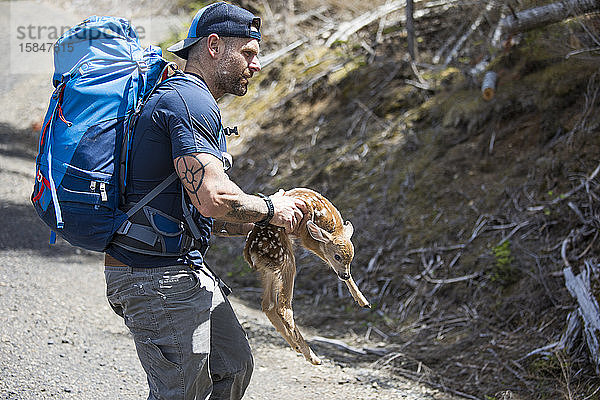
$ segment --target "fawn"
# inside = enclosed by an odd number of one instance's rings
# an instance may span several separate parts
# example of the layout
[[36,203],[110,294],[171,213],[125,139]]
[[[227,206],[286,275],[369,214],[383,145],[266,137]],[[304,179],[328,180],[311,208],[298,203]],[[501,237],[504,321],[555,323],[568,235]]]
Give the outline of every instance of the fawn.
[[[244,250],[244,257],[251,267],[259,272],[263,287],[262,309],[277,330],[294,350],[302,354],[312,364],[319,365],[321,361],[310,348],[299,331],[294,321],[292,307],[293,288],[296,271],[295,259],[290,236],[280,227],[270,225],[266,227],[255,226],[248,235]],[[353,245],[350,240],[353,233],[353,226],[349,221],[343,222],[341,215],[331,202],[317,192],[303,188],[295,188],[284,194],[298,198],[306,203],[308,211],[296,232],[302,245],[326,262],[346,284],[357,303],[363,307],[370,307],[369,303],[358,288],[350,274],[350,264],[354,255]]]

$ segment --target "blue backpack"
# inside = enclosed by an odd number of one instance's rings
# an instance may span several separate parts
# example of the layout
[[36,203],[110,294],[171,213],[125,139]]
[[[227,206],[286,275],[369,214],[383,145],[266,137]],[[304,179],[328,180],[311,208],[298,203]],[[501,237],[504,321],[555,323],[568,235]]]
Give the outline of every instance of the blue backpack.
[[[129,143],[135,118],[145,100],[160,81],[166,77],[170,64],[163,59],[160,48],[152,46],[143,50],[132,25],[126,19],[92,16],[65,33],[55,44],[53,85],[54,89],[39,138],[39,153],[36,159],[36,179],[32,196],[33,205],[40,217],[52,230],[50,242],[54,243],[57,233],[73,245],[95,251],[105,251],[116,231],[125,234],[131,226],[128,219],[177,178],[175,172],[126,213],[118,208],[125,182]],[[138,234],[142,239],[152,233],[138,228]],[[174,255],[185,250],[180,247],[170,250]]]

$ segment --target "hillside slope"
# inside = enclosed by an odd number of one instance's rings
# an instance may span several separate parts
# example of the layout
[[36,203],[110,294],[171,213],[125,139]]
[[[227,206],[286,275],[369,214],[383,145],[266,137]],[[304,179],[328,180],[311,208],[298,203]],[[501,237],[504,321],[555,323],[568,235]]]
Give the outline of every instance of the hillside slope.
[[[243,98],[226,98],[221,102],[225,123],[240,126],[241,136],[229,138],[235,161],[232,179],[248,191],[270,193],[280,188],[311,187],[332,200],[355,227],[356,256],[352,275],[374,304],[373,310],[359,310],[335,278],[316,258],[300,251],[295,301],[296,319],[322,333],[353,342],[382,341],[392,353],[374,362],[397,373],[484,399],[506,389],[524,398],[556,398],[562,393],[590,394],[600,385],[581,347],[576,354],[548,353],[525,357],[530,351],[556,341],[564,330],[566,317],[575,304],[564,287],[562,244],[569,237],[567,258],[574,267],[598,260],[598,180],[588,178],[599,162],[598,59],[594,53],[565,58],[569,45],[581,42],[587,33],[573,21],[526,33],[514,46],[492,53],[487,69],[499,73],[496,97],[487,103],[480,95],[481,73],[467,73],[479,60],[479,43],[471,43],[472,52],[446,67],[428,64],[435,54],[432,24],[417,26],[422,62],[412,66],[405,54],[406,42],[400,28],[386,28],[383,40],[373,45],[379,27],[375,23],[347,41],[328,47],[310,43],[273,62],[256,77],[249,94]],[[243,243],[216,240],[211,251],[215,264],[229,266],[221,272],[235,287],[259,286],[240,256]],[[257,292],[249,290],[246,297],[259,303]]]

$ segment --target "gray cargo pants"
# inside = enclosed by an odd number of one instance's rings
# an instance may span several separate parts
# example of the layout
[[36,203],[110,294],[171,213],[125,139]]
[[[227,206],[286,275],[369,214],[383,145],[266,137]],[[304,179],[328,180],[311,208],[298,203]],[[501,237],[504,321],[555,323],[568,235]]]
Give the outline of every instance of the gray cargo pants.
[[105,271],[108,301],[115,312],[122,317],[133,336],[140,361],[146,373],[150,390],[148,400],[170,400],[241,399],[249,383],[253,368],[253,360],[246,335],[213,274],[204,268],[196,270],[181,265],[146,269],[106,266]]

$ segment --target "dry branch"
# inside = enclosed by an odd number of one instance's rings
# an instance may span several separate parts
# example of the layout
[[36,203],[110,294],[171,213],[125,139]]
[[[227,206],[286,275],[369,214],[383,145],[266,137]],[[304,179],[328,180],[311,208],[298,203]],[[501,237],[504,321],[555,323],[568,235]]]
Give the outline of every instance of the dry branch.
[[489,12],[493,10],[496,2],[492,1],[487,4],[486,8],[482,11],[476,20],[471,24],[469,28],[459,39],[455,44],[450,52],[444,61],[444,65],[448,65],[456,56],[466,41],[479,27],[485,19],[485,17]]
[[[334,32],[329,37],[325,45],[329,47],[337,41],[346,41],[353,34],[374,22],[378,20],[382,20],[390,14],[400,10],[406,6],[406,0],[397,0],[387,2],[373,11],[365,13],[350,21],[345,22],[339,25],[338,29]],[[459,0],[440,0],[438,1],[431,1],[423,4],[422,9],[413,12],[413,19],[416,20],[427,16],[436,11],[440,10],[445,11],[459,4]],[[394,23],[398,24],[402,24],[407,22],[405,14],[396,19]],[[378,33],[383,31],[384,22],[380,22]],[[422,0],[414,0],[413,3],[415,4],[424,2]],[[378,34],[377,43],[381,40],[381,33]]]
[[576,277],[573,273],[571,267],[566,267],[563,271],[565,278],[565,283],[567,288],[573,297],[577,300],[578,306],[577,311],[583,322],[583,326],[588,349],[590,357],[596,368],[596,372],[600,374],[600,341],[597,335],[600,330],[600,308],[596,299],[591,290],[591,280],[592,276],[597,274],[597,266],[591,263],[585,263],[585,267]]
[[287,54],[307,42],[307,39],[300,39],[287,46],[272,53],[268,54],[261,58],[261,63],[263,68],[279,58]]
[[[595,169],[590,175],[590,176],[585,178],[582,183],[575,188],[568,192],[564,194],[559,195],[546,204],[553,205],[561,202],[588,186],[591,181],[595,179],[600,172],[600,163]],[[527,208],[528,211],[540,211],[545,209],[546,205],[539,205],[537,206],[532,206]]]
[[432,90],[431,86],[429,84],[425,83],[421,83],[413,80],[407,79],[405,79],[405,83],[409,85],[413,86],[419,89],[426,90]]
[[382,349],[366,348],[368,347],[359,348],[349,345],[341,340],[335,339],[326,338],[318,336],[314,336],[311,341],[312,342],[322,343],[332,345],[336,347],[346,351],[352,354],[361,355],[365,355],[372,354],[380,356],[383,356],[389,353],[389,350]]
[[332,34],[328,39],[325,45],[326,47],[330,47],[334,43],[339,40],[345,41],[353,34],[360,30],[364,27],[385,16],[406,6],[406,0],[401,0],[385,4],[379,7],[375,10],[371,12],[368,12],[350,21],[342,23],[337,31]]
[[413,0],[406,0],[406,24],[407,34],[408,50],[410,57],[413,62],[416,60],[415,44],[416,42],[415,38],[414,21],[414,4]]
[[455,283],[464,281],[472,279],[477,277],[481,274],[479,273],[475,273],[463,276],[454,278],[443,279],[439,279],[429,278],[428,276],[424,276],[424,279],[430,283],[441,284]]
[[530,221],[523,221],[514,227],[512,231],[497,244],[498,247],[508,240],[520,229],[530,224]]
[[500,29],[502,34],[506,35],[518,32],[522,32],[544,26],[564,20],[572,16],[576,16],[600,10],[600,3],[596,0],[566,0],[526,10],[507,16],[500,21]]
[[378,259],[381,255],[383,251],[383,246],[380,246],[377,250],[375,254],[369,261],[368,266],[366,270],[367,274],[375,270],[377,264],[376,264]]

